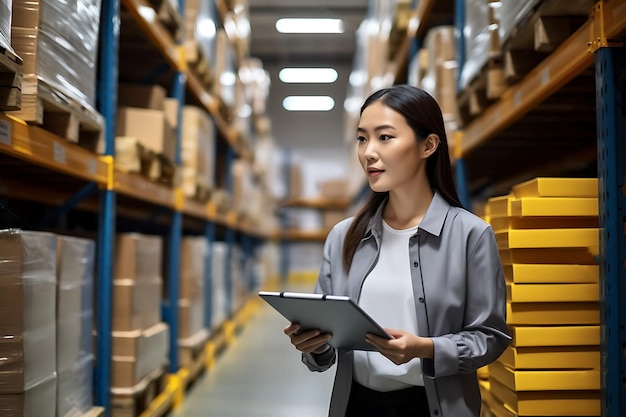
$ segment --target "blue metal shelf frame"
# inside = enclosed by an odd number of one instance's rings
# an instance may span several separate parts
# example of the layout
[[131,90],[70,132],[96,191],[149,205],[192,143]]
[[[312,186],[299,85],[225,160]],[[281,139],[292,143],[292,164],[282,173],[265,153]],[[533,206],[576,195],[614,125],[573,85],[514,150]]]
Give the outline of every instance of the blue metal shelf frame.
[[624,179],[626,175],[626,144],[624,140],[626,133],[626,122],[623,111],[623,88],[621,76],[626,60],[626,50],[622,46],[611,48],[600,48],[595,54],[596,85],[597,139],[599,193],[600,235],[600,270],[601,346],[602,416],[615,417],[626,415],[626,389],[624,385],[626,378],[626,359],[623,354],[626,345],[626,281],[626,237],[624,233],[624,223],[626,212],[626,197],[624,193]]
[[[180,269],[180,254],[182,238],[182,208],[178,207],[172,212],[172,216],[169,234],[169,242],[167,258],[167,289],[168,299],[164,301],[164,319],[167,323],[169,327],[169,372],[173,374],[179,371],[178,351],[179,317]],[[185,99],[186,75],[182,72],[176,72],[172,88],[172,97],[176,99],[179,104],[177,116],[178,120],[176,131],[176,146],[174,163],[177,167],[181,166],[182,109]]]
[[[112,272],[114,244],[116,202],[116,194],[112,186],[112,179],[110,177],[106,189],[99,191],[99,211],[97,249],[96,289],[97,293],[96,308],[96,329],[97,333],[96,360],[94,371],[94,403],[105,408],[106,415],[110,417],[110,392],[111,366],[110,359],[112,355],[111,343],[112,291]],[[118,56],[120,21],[120,0],[103,0],[101,6],[101,19],[99,37],[99,70],[100,76],[97,87],[99,110],[105,121],[105,155],[111,156],[115,154],[115,126],[117,102]]]

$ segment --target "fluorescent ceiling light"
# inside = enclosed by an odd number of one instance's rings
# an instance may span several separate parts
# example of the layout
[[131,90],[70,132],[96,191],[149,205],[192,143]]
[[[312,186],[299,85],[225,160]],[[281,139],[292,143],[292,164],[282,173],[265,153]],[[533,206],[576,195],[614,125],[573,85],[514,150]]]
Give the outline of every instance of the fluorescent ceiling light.
[[285,83],[332,83],[336,81],[338,77],[338,74],[336,70],[332,68],[282,68],[279,73],[279,79]]
[[283,107],[289,111],[328,111],[333,109],[335,103],[332,97],[328,96],[286,96],[283,101]]
[[277,19],[275,26],[278,32],[283,33],[344,33],[343,21],[340,19],[314,18],[283,18],[278,20]]

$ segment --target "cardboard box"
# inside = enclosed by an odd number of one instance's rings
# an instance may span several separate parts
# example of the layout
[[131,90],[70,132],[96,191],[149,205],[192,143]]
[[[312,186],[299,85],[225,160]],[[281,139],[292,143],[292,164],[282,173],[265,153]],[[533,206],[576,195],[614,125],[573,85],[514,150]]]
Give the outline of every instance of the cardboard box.
[[164,108],[166,119],[172,128],[176,129],[178,125],[178,115],[179,103],[177,99],[173,98],[166,97],[164,101]]
[[57,373],[57,412],[56,417],[69,417],[82,416],[88,412],[93,406],[93,396],[92,392],[93,382],[93,357],[90,355],[81,357],[67,369],[59,369]]
[[118,86],[118,107],[128,107],[161,110],[165,110],[165,101],[167,93],[165,89],[159,85],[129,84],[131,83],[120,83]]
[[130,233],[126,234],[118,234],[116,238],[115,251],[114,280],[150,281],[154,279],[162,276],[162,261],[163,245],[161,237],[136,233]]
[[349,185],[347,180],[339,179],[335,180],[327,180],[320,183],[319,187],[321,196],[329,198],[346,198],[348,195]]
[[176,142],[174,129],[168,124],[163,110],[159,110],[127,107],[118,107],[117,112],[116,136],[129,136],[136,137],[143,146],[156,153],[163,155],[168,159],[173,162],[175,157]]
[[204,297],[204,280],[207,266],[208,248],[208,244],[205,237],[193,237],[189,236],[182,239],[181,252],[181,259],[180,263],[181,267],[179,298],[193,300]]
[[325,210],[323,213],[323,228],[326,230],[330,229],[338,223],[348,217],[347,216],[346,212],[342,210]]
[[113,321],[112,330],[117,331],[130,331],[140,329],[146,329],[160,322],[161,312],[162,286],[162,281],[159,277],[154,279],[145,281],[117,280],[113,281]]
[[194,301],[186,300],[179,300],[179,331],[178,338],[183,339],[188,338],[204,328],[204,303],[202,299],[199,299]]
[[182,130],[181,155],[183,170],[183,190],[186,196],[194,197],[197,185],[209,189],[215,187],[215,150],[216,146],[215,139],[215,128],[214,123],[207,111],[201,108],[193,106],[185,106],[183,109],[182,122]]
[[3,417],[56,417],[56,403],[57,381],[56,374],[53,373],[45,379],[41,381],[36,385],[22,392],[18,393],[8,394],[0,393],[0,409]]
[[[169,349],[169,329],[166,323],[160,322],[148,329],[138,332],[113,332],[112,387],[119,388],[131,388],[152,372],[160,367],[166,362]],[[123,354],[119,356],[115,354]]]

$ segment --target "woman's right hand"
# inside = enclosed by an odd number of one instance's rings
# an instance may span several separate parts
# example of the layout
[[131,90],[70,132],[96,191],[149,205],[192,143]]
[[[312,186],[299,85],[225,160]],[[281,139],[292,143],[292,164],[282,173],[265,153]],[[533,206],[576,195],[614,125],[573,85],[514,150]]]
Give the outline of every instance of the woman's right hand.
[[319,330],[311,330],[300,332],[300,325],[295,322],[284,328],[284,333],[289,337],[293,346],[299,351],[306,353],[313,353],[320,354],[326,352],[330,347],[327,343],[331,338],[333,334],[327,333],[321,334]]

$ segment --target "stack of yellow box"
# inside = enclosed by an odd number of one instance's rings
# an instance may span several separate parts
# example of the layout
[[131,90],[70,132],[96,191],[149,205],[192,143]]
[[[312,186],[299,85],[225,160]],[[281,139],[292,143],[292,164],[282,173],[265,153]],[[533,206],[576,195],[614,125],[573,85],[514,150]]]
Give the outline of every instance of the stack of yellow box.
[[498,360],[488,367],[489,380],[487,385],[483,384],[483,392],[490,390],[484,401],[493,414],[500,416],[600,416],[599,279],[599,267],[596,260],[599,246],[597,179],[538,178],[513,187],[510,195],[489,199],[485,214],[495,231],[507,283],[507,321],[513,336],[512,343]]

